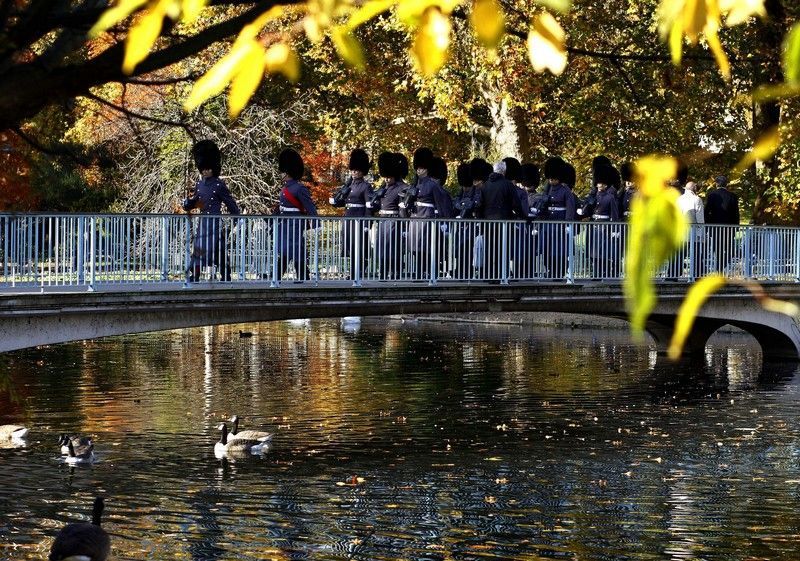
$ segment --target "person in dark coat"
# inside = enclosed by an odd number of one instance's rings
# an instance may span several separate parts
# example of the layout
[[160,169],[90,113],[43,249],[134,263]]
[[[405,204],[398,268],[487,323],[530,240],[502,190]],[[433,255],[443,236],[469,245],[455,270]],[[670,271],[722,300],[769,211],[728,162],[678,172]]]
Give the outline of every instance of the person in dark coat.
[[728,181],[727,176],[721,175],[715,179],[715,188],[708,192],[706,196],[704,212],[705,224],[710,225],[724,225],[728,227],[712,227],[707,229],[710,237],[716,260],[716,270],[721,273],[727,268],[736,252],[736,229],[730,226],[740,225],[740,214],[738,197],[727,189]]
[[223,221],[219,217],[223,204],[231,215],[238,215],[240,211],[226,184],[219,176],[221,172],[221,152],[212,140],[201,140],[192,147],[192,154],[201,178],[183,202],[183,209],[188,212],[198,208],[201,215],[197,224],[191,259],[187,273],[187,282],[196,282],[199,278],[203,266],[217,266],[223,281],[231,281],[231,272],[227,254],[227,238]]
[[[439,231],[436,232],[437,238],[437,259],[439,270],[443,276],[448,273],[448,269],[452,269],[452,254],[449,250],[449,246],[451,241],[451,234],[448,222],[441,222],[439,225]],[[444,190],[448,176],[448,170],[446,162],[443,158],[434,156],[432,168],[429,172],[429,177],[437,181]],[[454,217],[455,210],[452,204],[452,197],[447,193],[450,202],[449,209],[444,211],[437,209],[437,217],[449,219]],[[450,212],[444,215],[443,212]]]
[[275,242],[278,248],[278,276],[276,280],[280,280],[287,269],[289,262],[293,262],[295,270],[295,282],[302,282],[308,279],[306,242],[304,236],[305,230],[314,227],[314,223],[307,221],[306,216],[317,216],[317,209],[310,195],[309,189],[298,180],[303,176],[304,164],[299,153],[289,147],[280,153],[278,167],[282,175],[284,185],[280,193],[278,211],[280,217],[277,229]]
[[[413,162],[417,175],[416,195],[413,201],[411,218],[418,219],[450,218],[453,213],[452,200],[437,179],[428,176],[431,169],[441,177],[444,162],[435,160],[430,151],[419,150],[415,153]],[[415,279],[420,280],[429,279],[431,272],[430,268],[431,260],[431,234],[438,236],[440,232],[438,223],[428,220],[412,220],[408,228],[408,244],[413,256],[416,274]],[[410,204],[406,202],[407,209]]]
[[[482,196],[479,188],[482,182],[473,182],[470,163],[461,163],[457,169],[457,177],[460,190],[454,199],[455,218],[459,220],[467,220],[474,219],[482,206]],[[475,223],[466,223],[456,224],[456,230],[453,234],[454,238],[454,252],[456,264],[456,274],[458,279],[471,279],[474,271],[473,263],[474,255]]]
[[618,266],[620,258],[619,244],[620,240],[620,228],[611,224],[619,221],[619,215],[618,202],[612,185],[615,180],[614,170],[609,166],[601,166],[596,171],[595,177],[597,189],[596,204],[591,218],[592,223],[589,227],[587,239],[587,250],[591,258],[593,273],[594,278],[617,278],[619,270]]
[[342,188],[346,188],[346,196],[339,196],[332,199],[334,206],[346,208],[344,216],[355,220],[346,220],[342,222],[341,232],[342,238],[341,255],[349,258],[350,279],[354,280],[361,275],[364,263],[368,261],[369,233],[369,222],[363,219],[371,215],[367,206],[374,193],[372,186],[365,178],[371,166],[368,154],[362,149],[355,149],[350,153],[348,168],[350,172],[350,181]]
[[[482,218],[487,220],[502,221],[527,218],[527,211],[523,206],[519,196],[517,187],[505,177],[507,170],[506,163],[501,160],[494,165],[493,172],[489,177],[482,189],[483,199]],[[500,222],[486,226],[485,239],[486,258],[485,267],[487,276],[492,280],[500,280],[503,276],[508,274],[508,264],[513,257],[512,247],[510,243],[513,236],[509,231],[506,240],[506,246],[503,245],[503,230],[506,226]],[[505,254],[505,263],[502,261]]]
[[403,181],[408,173],[408,161],[401,153],[384,152],[378,156],[378,173],[384,180],[384,185],[376,191],[370,206],[378,205],[377,216],[381,218],[379,222],[376,243],[376,248],[379,276],[380,280],[389,280],[399,278],[402,271],[401,266],[403,258],[400,232],[395,219],[399,217],[399,211],[400,193],[409,186]]
[[[545,175],[549,185],[548,220],[555,221],[576,221],[576,204],[577,200],[567,182],[575,180],[574,169],[562,159],[556,157],[547,160],[544,167]],[[561,279],[565,278],[569,256],[568,245],[572,243],[567,234],[567,225],[557,222],[552,222],[541,226],[542,250],[550,278]]]
[[[526,224],[515,224],[511,233],[510,248],[510,257],[513,263],[512,268],[512,274],[513,278],[520,279],[526,276],[522,272],[523,266],[523,261],[526,261],[526,254],[529,253],[527,245],[529,241],[526,236],[527,232]],[[520,178],[522,171],[522,165],[515,157],[507,157],[502,160],[506,165],[505,177],[515,185],[516,193],[520,200],[525,220],[529,216],[530,210],[528,202],[528,191],[520,184]]]
[[636,193],[636,187],[634,181],[634,169],[632,163],[626,162],[620,167],[620,172],[622,184],[622,188],[618,194],[620,216],[621,220],[628,221],[631,213],[631,204]]
[[540,180],[540,173],[537,165],[530,163],[521,164],[519,180],[520,186],[526,191],[526,206],[528,210],[528,221],[522,228],[522,235],[519,242],[520,254],[520,273],[522,278],[533,278],[536,274],[536,263],[539,254],[538,231],[538,226],[533,223],[543,209],[542,203],[546,203],[547,195],[538,191]]

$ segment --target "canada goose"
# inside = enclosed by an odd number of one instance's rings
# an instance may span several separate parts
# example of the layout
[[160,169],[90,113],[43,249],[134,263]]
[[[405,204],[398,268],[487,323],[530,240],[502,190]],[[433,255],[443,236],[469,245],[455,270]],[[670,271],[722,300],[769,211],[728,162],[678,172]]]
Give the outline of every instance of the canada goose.
[[74,447],[72,440],[67,439],[68,454],[64,460],[66,463],[73,464],[88,464],[94,462],[93,444],[78,450]]
[[21,441],[26,438],[30,430],[20,425],[0,425],[0,439],[5,440],[10,440]]
[[233,424],[232,429],[228,436],[229,440],[245,439],[246,440],[255,440],[263,442],[270,442],[273,436],[272,433],[262,431],[248,430],[238,431],[239,419],[238,415],[234,415],[230,420]]
[[102,497],[97,497],[94,501],[92,513],[92,523],[72,523],[67,525],[59,531],[52,545],[48,561],[105,561],[110,554],[111,549],[109,536],[101,527],[101,517],[104,507],[104,503]]
[[244,331],[240,330],[239,333],[239,337],[242,338],[249,338],[253,337],[253,333],[248,331]]
[[80,453],[90,446],[93,446],[93,441],[88,437],[74,434],[70,435],[66,434],[61,434],[58,441],[62,455],[69,455],[69,449],[67,444],[68,440],[72,442],[76,454],[80,455]]
[[216,457],[219,458],[230,456],[249,454],[258,455],[267,451],[269,444],[268,442],[257,440],[235,439],[229,439],[227,425],[223,423],[219,426],[222,432],[220,440],[215,443],[214,452]]

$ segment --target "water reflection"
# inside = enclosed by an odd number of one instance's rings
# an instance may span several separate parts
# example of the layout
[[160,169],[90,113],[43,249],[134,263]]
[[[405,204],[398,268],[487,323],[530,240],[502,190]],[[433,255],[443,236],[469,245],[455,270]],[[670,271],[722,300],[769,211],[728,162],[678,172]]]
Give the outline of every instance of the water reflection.
[[[799,391],[794,367],[762,366],[754,342],[739,334],[717,334],[700,360],[669,364],[647,347],[632,345],[626,332],[366,319],[346,325],[337,320],[201,328],[42,348],[3,355],[0,364],[9,381],[0,391],[0,423],[21,422],[32,427],[28,448],[0,452],[0,558],[41,559],[58,526],[88,516],[94,494],[107,495],[106,527],[113,533],[115,559],[449,559],[562,557],[584,559],[708,558],[795,558],[793,514],[800,505]],[[275,431],[274,446],[265,456],[217,461],[212,453],[219,422],[240,414],[246,427]],[[60,463],[56,440],[59,432],[84,432],[96,440],[97,464],[71,469]]]

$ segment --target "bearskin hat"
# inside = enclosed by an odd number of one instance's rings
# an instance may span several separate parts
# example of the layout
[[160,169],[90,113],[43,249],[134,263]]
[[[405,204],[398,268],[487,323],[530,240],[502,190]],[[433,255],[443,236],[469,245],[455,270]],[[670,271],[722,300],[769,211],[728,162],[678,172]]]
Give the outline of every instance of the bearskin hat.
[[433,153],[430,148],[422,147],[417,149],[414,153],[413,158],[413,162],[414,170],[421,169],[425,169],[430,171],[432,163],[433,157]]
[[409,172],[409,163],[407,158],[404,154],[400,153],[395,153],[396,163],[395,162],[396,168],[396,179],[402,180],[406,178]]
[[366,175],[369,171],[371,164],[368,154],[362,149],[355,149],[350,153],[348,169],[352,171],[360,171]]
[[684,185],[688,181],[689,171],[688,165],[683,161],[679,159],[678,161],[677,180],[680,185]]
[[302,158],[298,152],[291,148],[287,148],[282,151],[279,156],[278,169],[289,176],[294,179],[299,179],[302,177],[304,169],[304,164]]
[[443,185],[446,183],[448,176],[448,172],[447,165],[444,159],[440,157],[433,157],[430,169],[428,171],[429,176],[440,181],[440,184]]
[[540,179],[540,173],[538,168],[535,164],[529,163],[521,164],[519,181],[526,186],[538,186]]
[[472,176],[470,170],[470,165],[467,163],[460,163],[457,168],[457,177],[458,185],[464,187],[471,187],[473,183]]
[[574,189],[576,181],[576,171],[575,167],[568,163],[564,161],[562,165],[563,165],[563,173],[564,177],[562,181],[571,188]]
[[397,162],[396,155],[390,152],[383,152],[378,157],[378,172],[381,177],[388,178],[392,178],[396,177],[397,169]]
[[620,172],[622,181],[630,182],[633,181],[634,171],[634,165],[630,162],[626,162],[621,165]]
[[221,172],[221,153],[216,143],[211,140],[206,139],[198,142],[192,147],[192,154],[197,167],[199,171],[210,169],[215,177],[219,176]]
[[470,163],[470,174],[474,182],[475,181],[486,181],[492,172],[492,166],[485,160],[481,158],[475,158]]
[[559,157],[553,157],[546,160],[544,167],[545,179],[557,179],[563,182],[565,179],[565,162]]
[[507,180],[514,181],[519,181],[521,172],[521,163],[516,158],[512,157],[507,157],[502,160],[506,163],[506,171],[505,176]]
[[614,186],[615,176],[616,171],[612,166],[602,165],[594,170],[594,184],[604,184],[607,186]]

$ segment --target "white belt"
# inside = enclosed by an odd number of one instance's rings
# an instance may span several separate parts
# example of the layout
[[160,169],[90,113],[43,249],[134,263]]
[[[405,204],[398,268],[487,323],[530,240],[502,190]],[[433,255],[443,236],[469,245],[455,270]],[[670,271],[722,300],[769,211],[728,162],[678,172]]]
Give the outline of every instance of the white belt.
[[280,206],[279,208],[281,212],[300,212],[300,209],[293,207],[288,207]]
[[629,216],[633,213],[631,211],[627,211],[623,213],[624,215],[625,216]]
[[349,203],[347,205],[346,203],[346,208],[365,208],[366,205],[365,204],[361,204]]
[[399,215],[399,211],[384,210],[380,210],[378,214],[382,216],[394,216]]
[[435,208],[435,205],[431,203],[420,202],[416,202],[417,207],[418,206],[430,208]]
[[551,211],[557,211],[555,212],[561,211],[565,211],[567,210],[566,207],[552,207],[552,206],[548,208]]
[[611,217],[608,215],[600,215],[596,214],[592,216],[593,219],[598,220],[609,220]]

